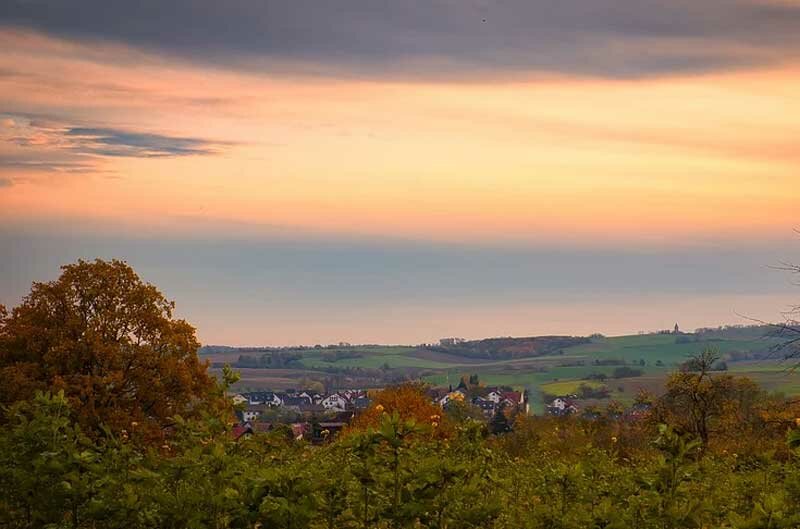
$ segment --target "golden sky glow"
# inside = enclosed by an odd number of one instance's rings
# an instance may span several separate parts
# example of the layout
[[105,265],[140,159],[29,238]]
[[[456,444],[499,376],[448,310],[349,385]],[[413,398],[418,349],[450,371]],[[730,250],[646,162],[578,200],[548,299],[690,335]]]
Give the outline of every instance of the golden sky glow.
[[88,0],[76,2],[15,2],[0,11],[0,303],[13,307],[35,281],[53,278],[62,264],[81,258],[121,258],[166,292],[207,343],[250,344],[421,342],[448,336],[626,333],[672,327],[677,319],[683,328],[784,318],[798,297],[789,277],[769,266],[798,261],[796,233],[800,200],[800,36],[800,3],[775,0],[642,2],[638,0],[476,0],[372,3],[361,0],[314,2],[192,0],[190,10],[154,0],[116,3]]
[[[796,145],[800,124],[800,70],[789,68],[632,80],[615,80],[539,75],[526,80],[458,82],[334,79],[320,77],[255,75],[171,61],[116,45],[83,45],[16,29],[0,32],[0,69],[14,73],[0,78],[0,98],[6,111],[0,124],[0,153],[7,158],[56,158],[71,149],[60,135],[25,125],[39,116],[94,127],[131,129],[172,137],[202,138],[214,144],[213,153],[193,156],[125,157],[81,154],[82,169],[67,171],[30,164],[4,168],[1,174],[13,184],[0,189],[0,208],[5,219],[85,218],[192,231],[192,219],[220,220],[311,231],[444,240],[590,240],[599,236],[620,241],[663,241],[739,236],[761,237],[793,226],[800,196],[800,149]],[[25,144],[12,140],[28,134]]]

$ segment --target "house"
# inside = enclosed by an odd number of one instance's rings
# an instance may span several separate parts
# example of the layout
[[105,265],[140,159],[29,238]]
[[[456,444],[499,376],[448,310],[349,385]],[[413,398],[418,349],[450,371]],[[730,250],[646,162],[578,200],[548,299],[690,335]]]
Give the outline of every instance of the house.
[[309,396],[309,398],[302,397],[298,395],[291,396],[287,396],[283,398],[283,407],[297,411],[300,411],[301,407],[308,406],[314,405],[313,404]]
[[578,412],[578,408],[571,399],[563,397],[556,397],[546,408],[547,413],[556,416],[564,416],[573,414]]
[[522,392],[512,391],[504,391],[501,395],[501,402],[506,403],[511,406],[519,406],[525,403],[524,395]]
[[245,423],[243,424],[238,424],[233,427],[230,433],[231,437],[235,440],[244,439],[251,436],[253,433],[253,429],[249,423]]
[[241,394],[248,400],[247,404],[256,405],[265,404],[271,406],[281,406],[282,402],[281,398],[273,392],[269,391],[260,391]]
[[324,409],[328,410],[339,411],[345,411],[347,407],[348,401],[344,396],[337,393],[334,393],[323,399],[320,403]]
[[490,390],[488,394],[486,395],[486,399],[496,404],[499,404],[503,399],[503,393],[496,389],[492,389],[494,390]]
[[503,391],[500,405],[512,407],[526,414],[529,412],[529,404],[527,401],[527,395],[525,392],[511,391]]
[[242,410],[236,413],[240,416],[242,422],[246,423],[258,420],[264,412],[271,408],[271,405],[263,404],[257,405],[248,405]]
[[473,399],[472,403],[482,411],[484,416],[491,417],[495,414],[498,407],[497,403],[487,398],[477,397]]

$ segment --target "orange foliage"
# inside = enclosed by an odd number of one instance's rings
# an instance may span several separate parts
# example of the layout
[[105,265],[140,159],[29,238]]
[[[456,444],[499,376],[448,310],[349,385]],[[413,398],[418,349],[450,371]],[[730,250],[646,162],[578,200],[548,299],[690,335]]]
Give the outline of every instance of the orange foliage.
[[351,425],[351,430],[364,430],[378,427],[384,414],[390,415],[396,412],[402,420],[415,420],[417,424],[430,426],[436,430],[444,433],[450,431],[450,426],[439,407],[433,403],[426,393],[422,384],[407,383],[386,388],[376,394],[369,408],[356,417]]
[[30,294],[9,314],[0,309],[0,381],[0,405],[31,398],[36,390],[63,391],[71,403],[75,417],[89,433],[99,433],[105,427],[120,433],[135,428],[142,438],[158,437],[176,414],[189,415],[217,401],[214,381],[196,355],[199,345],[193,327],[183,320],[173,318],[174,305],[154,287],[141,281],[132,268],[122,262],[97,260],[64,266],[62,276],[49,283],[34,283]]

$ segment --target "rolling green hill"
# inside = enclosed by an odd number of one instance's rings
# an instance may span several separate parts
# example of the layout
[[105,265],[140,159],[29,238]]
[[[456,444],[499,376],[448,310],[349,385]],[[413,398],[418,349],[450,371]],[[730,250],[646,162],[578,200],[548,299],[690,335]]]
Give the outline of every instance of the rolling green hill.
[[[630,403],[640,388],[659,392],[667,375],[692,355],[710,347],[718,351],[728,370],[751,377],[767,389],[800,395],[800,375],[788,370],[793,364],[776,351],[781,339],[769,336],[768,327],[753,326],[704,330],[694,334],[646,334],[611,337],[539,337],[487,339],[444,346],[393,346],[371,345],[288,348],[231,348],[216,346],[204,347],[200,354],[218,368],[226,362],[242,369],[247,387],[282,387],[308,380],[333,381],[341,385],[379,385],[407,378],[419,378],[436,385],[457,384],[461,376],[477,373],[484,384],[503,385],[529,390],[536,410],[542,410],[542,394],[570,393],[588,379],[608,387],[612,399]],[[641,372],[639,377],[614,378],[614,372],[619,366],[629,366]]]

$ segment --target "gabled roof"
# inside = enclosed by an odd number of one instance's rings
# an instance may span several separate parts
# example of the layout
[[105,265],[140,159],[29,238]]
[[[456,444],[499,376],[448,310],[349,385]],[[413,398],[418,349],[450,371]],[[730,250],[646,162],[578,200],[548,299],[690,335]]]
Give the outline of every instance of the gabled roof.
[[287,397],[283,399],[284,406],[299,406],[310,403],[310,400],[308,398],[296,396],[290,396],[292,397]]
[[247,423],[243,425],[235,425],[232,429],[230,433],[231,437],[235,440],[239,439],[245,435],[252,434],[253,432],[252,427]]

